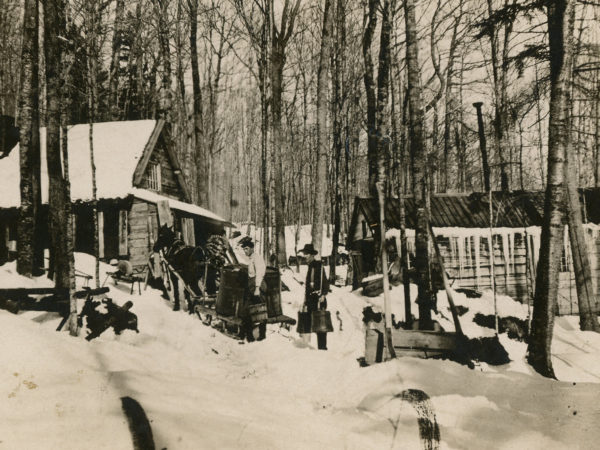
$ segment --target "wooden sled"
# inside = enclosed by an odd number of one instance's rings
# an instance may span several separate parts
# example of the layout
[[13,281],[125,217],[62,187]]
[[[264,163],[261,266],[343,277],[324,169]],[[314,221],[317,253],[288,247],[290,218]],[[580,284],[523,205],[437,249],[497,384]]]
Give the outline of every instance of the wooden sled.
[[[392,329],[392,338],[393,346],[397,356],[410,356],[422,358],[444,357],[451,356],[456,353],[459,343],[459,335],[455,332],[412,330]],[[371,328],[366,330],[365,353],[365,363],[369,365],[387,360],[389,358],[387,350],[384,344],[385,337],[383,327]]]

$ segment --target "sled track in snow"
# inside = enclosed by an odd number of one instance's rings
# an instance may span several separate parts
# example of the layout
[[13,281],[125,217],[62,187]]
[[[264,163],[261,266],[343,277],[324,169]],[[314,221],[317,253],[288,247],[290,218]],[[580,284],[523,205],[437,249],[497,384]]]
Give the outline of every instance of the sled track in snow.
[[122,409],[127,418],[129,429],[132,436],[133,446],[134,450],[155,450],[155,445],[153,439],[151,427],[145,412],[140,404],[133,398],[126,396],[125,397],[121,397]]
[[440,433],[431,401],[427,394],[421,390],[413,389],[408,389],[399,393],[394,397],[409,403],[417,412],[418,420],[419,433],[422,445],[424,450],[435,450],[439,449]]

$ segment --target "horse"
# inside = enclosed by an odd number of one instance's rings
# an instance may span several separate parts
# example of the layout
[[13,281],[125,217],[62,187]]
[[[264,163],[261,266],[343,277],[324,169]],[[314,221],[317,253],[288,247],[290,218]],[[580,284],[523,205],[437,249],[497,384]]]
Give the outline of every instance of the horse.
[[[201,246],[192,246],[186,245],[182,239],[178,237],[172,226],[163,225],[159,230],[157,239],[153,246],[153,252],[163,251],[164,256],[169,264],[179,275],[187,287],[197,296],[217,294],[218,289],[218,281],[219,271],[211,262],[211,256],[205,247]],[[172,280],[174,288],[175,300],[175,309],[179,309],[178,286],[178,278],[173,276]],[[186,289],[186,298],[189,302],[189,294]]]

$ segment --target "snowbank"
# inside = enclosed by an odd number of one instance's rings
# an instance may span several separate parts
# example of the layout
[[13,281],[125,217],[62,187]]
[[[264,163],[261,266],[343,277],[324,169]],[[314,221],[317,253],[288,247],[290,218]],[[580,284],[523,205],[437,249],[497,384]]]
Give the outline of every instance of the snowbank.
[[[110,283],[110,296],[119,304],[130,299],[135,303],[131,311],[138,315],[140,334],[127,331],[117,337],[110,329],[90,343],[55,330],[60,318],[54,313],[30,311],[14,315],[0,309],[0,338],[4,344],[0,357],[0,383],[4,400],[0,405],[0,434],[3,448],[119,449],[133,446],[119,398],[130,395],[141,404],[150,420],[156,448],[183,449],[213,448],[290,449],[322,448],[343,449],[420,448],[415,410],[394,396],[407,389],[420,389],[429,395],[440,428],[441,449],[594,448],[600,435],[597,424],[600,341],[595,334],[579,332],[574,318],[557,318],[554,341],[554,364],[561,382],[538,377],[524,362],[524,344],[501,337],[513,360],[509,365],[492,367],[482,365],[472,370],[453,362],[404,358],[362,369],[356,361],[364,354],[362,310],[367,304],[382,305],[382,297],[368,299],[347,288],[334,288],[327,299],[336,331],[329,335],[327,352],[317,351],[315,338],[306,346],[294,331],[270,325],[265,342],[241,345],[183,312],[173,312],[159,292],[149,288],[140,295],[129,295],[129,287]],[[303,300],[303,273],[284,271],[282,278],[291,291],[281,293],[284,313],[294,318]],[[14,265],[0,266],[0,282],[11,287],[48,284],[45,279],[29,280],[14,274]],[[468,305],[470,311],[489,311],[489,297],[473,300],[457,295],[457,303]],[[402,286],[392,289],[392,307],[399,321],[403,316]],[[77,268],[93,275],[93,258],[77,254]],[[513,316],[524,312],[504,298],[498,304]],[[443,295],[439,297],[440,321],[450,318]],[[475,325],[463,316],[462,327],[475,333]],[[101,265],[101,282],[111,266]],[[415,299],[416,289],[411,285],[411,293]]]

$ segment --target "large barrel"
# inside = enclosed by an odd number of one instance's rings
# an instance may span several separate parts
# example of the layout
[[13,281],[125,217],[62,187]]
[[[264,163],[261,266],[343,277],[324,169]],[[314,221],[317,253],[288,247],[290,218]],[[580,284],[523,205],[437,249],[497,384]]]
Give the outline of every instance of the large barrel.
[[283,314],[281,304],[280,274],[278,269],[273,267],[267,267],[264,279],[264,281],[266,288],[266,292],[263,292],[264,299],[267,304],[268,317],[276,317]]
[[224,266],[221,270],[220,284],[216,302],[216,312],[221,315],[226,316],[236,316],[236,304],[243,304],[244,295],[248,281],[247,269],[240,266],[228,265],[230,266]]

